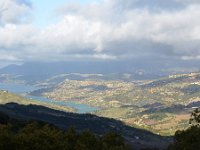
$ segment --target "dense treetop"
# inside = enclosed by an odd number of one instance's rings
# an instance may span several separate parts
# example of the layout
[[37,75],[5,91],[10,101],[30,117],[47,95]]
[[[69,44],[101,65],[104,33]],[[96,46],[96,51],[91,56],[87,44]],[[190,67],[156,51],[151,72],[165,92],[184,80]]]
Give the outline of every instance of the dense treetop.
[[115,133],[108,133],[100,137],[95,135],[91,131],[87,130],[81,132],[77,132],[74,128],[70,128],[66,131],[60,129],[52,125],[46,123],[33,121],[29,122],[22,122],[17,120],[13,120],[8,117],[2,113],[0,113],[0,150],[56,150],[54,149],[63,150],[119,150],[126,150],[130,149],[125,145],[124,139],[119,135]]

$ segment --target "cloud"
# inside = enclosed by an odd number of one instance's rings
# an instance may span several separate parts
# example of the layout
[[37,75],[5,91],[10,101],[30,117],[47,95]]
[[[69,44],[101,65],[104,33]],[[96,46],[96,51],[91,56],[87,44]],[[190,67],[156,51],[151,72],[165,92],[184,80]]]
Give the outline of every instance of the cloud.
[[200,59],[200,19],[200,5],[198,0],[171,0],[167,1],[155,0],[150,1],[148,0],[105,0],[98,2],[97,1],[85,4],[77,3],[69,3],[56,10],[61,20],[57,22],[41,29],[36,28],[33,24],[28,23],[23,19],[31,9],[31,5],[25,1],[9,0],[5,2],[0,1],[0,10],[1,14],[0,21],[2,25],[0,28],[0,51],[1,55],[0,60],[15,61],[39,61],[43,60],[47,61],[68,60],[118,60],[150,58],[166,59],[195,60]]
[[[129,56],[135,54],[139,56],[143,55],[147,55],[151,56],[157,54],[164,57],[176,57],[187,54],[188,55],[194,55],[199,54],[199,39],[200,21],[195,18],[200,18],[199,8],[200,10],[200,5],[196,4],[199,1],[186,1],[170,0],[178,5],[185,5],[185,7],[176,11],[170,11],[166,9],[156,12],[151,9],[147,8],[135,7],[138,1],[127,1],[125,2],[121,0],[113,1],[114,0],[109,0],[104,2],[104,4],[94,3],[89,4],[91,5],[82,5],[73,3],[68,5],[61,9],[61,11],[65,16],[66,18],[70,17],[74,17],[74,20],[81,20],[87,22],[86,26],[91,31],[96,31],[93,34],[93,38],[87,41],[91,41],[96,48],[92,48],[100,52],[107,52],[115,54],[116,53]],[[87,36],[88,31],[85,30],[84,39],[88,39]],[[161,1],[154,3],[162,8]],[[144,6],[148,5],[150,6],[154,4],[144,3]],[[98,26],[94,27],[93,23],[98,23]],[[79,32],[82,36],[84,32]],[[192,54],[189,52],[193,52]]]
[[26,14],[30,12],[31,7],[30,3],[26,2],[28,1],[22,0],[0,0],[0,24],[3,25],[9,23],[19,23],[25,21],[26,21],[28,15]]

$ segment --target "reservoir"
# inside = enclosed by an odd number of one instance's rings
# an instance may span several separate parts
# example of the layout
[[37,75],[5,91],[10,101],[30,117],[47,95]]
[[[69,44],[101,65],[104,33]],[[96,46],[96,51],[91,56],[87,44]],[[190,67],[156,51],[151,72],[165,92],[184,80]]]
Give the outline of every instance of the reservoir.
[[33,91],[41,88],[29,85],[22,84],[8,83],[0,83],[0,90],[6,90],[12,93],[13,93],[24,96],[25,97],[28,99],[35,100],[42,102],[44,102],[60,106],[67,106],[73,108],[77,110],[77,113],[88,113],[93,112],[97,110],[99,110],[99,108],[94,107],[84,104],[80,104],[72,101],[68,102],[64,101],[58,101],[50,99],[40,96],[34,96],[26,94]]

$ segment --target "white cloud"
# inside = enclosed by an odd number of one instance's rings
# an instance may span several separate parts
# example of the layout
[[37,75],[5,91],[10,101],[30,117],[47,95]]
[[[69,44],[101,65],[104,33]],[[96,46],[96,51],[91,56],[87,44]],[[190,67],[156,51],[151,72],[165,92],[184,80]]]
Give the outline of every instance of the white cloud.
[[32,26],[30,25],[19,25],[11,24],[7,24],[3,27],[0,27],[0,45],[1,49],[16,50],[27,47],[31,46],[31,41],[30,41],[34,34],[35,33]]
[[[17,24],[22,21],[15,18],[23,16],[25,12],[29,11],[30,7],[25,3],[14,0],[8,0],[6,3],[6,7],[9,11],[5,12],[3,8],[5,4],[0,0],[0,10],[1,14],[0,21],[4,25],[0,27],[0,53],[4,54],[0,57],[0,61],[7,57],[7,60],[13,61],[42,60],[78,60],[91,59],[110,60],[141,57],[145,56],[146,57],[166,57],[170,59],[172,57],[186,60],[195,58],[200,55],[200,21],[200,6],[198,1],[190,1],[186,0],[182,1],[176,0],[171,0],[167,2],[176,3],[177,5],[184,6],[173,11],[167,9],[158,9],[164,7],[159,0],[154,0],[157,4],[158,10],[150,9],[153,7],[153,3],[149,3],[144,0],[139,3],[145,7],[138,6],[139,0],[104,0],[101,2],[95,2],[87,4],[71,3],[61,8],[59,11],[61,19],[58,23],[54,24],[42,29],[36,29],[33,25],[25,23]],[[16,9],[12,11],[13,8],[17,8]],[[146,2],[148,7],[145,6]]]
[[[101,51],[106,51],[114,45],[114,50],[118,50],[115,46],[116,43],[126,44],[135,43],[135,41],[144,41],[143,45],[146,45],[146,41],[150,41],[155,44],[157,43],[160,44],[167,45],[172,48],[167,50],[175,55],[179,55],[190,52],[191,48],[194,53],[199,53],[199,49],[200,45],[196,43],[195,45],[189,44],[199,40],[200,32],[199,33],[200,27],[199,28],[200,23],[199,19],[200,15],[199,8],[200,10],[200,5],[190,5],[184,8],[177,11],[169,11],[165,10],[155,13],[155,12],[145,8],[124,9],[120,8],[124,11],[120,12],[115,11],[120,10],[117,6],[121,7],[122,0],[114,1],[110,0],[105,2],[104,5],[96,3],[92,4],[88,6],[83,6],[77,5],[73,7],[69,6],[69,8],[73,8],[73,11],[66,9],[66,14],[71,14],[74,18],[74,20],[84,22],[88,21],[85,27],[88,27],[89,31],[84,29],[83,32],[78,32],[82,34],[84,33],[83,39],[87,39],[97,47],[93,49]],[[96,31],[92,39],[88,39],[87,33],[92,30]],[[135,49],[135,46],[131,47],[129,47],[129,52],[135,53],[139,49]],[[100,26],[93,26],[93,22],[98,22]],[[164,51],[160,47],[156,47],[160,51]],[[118,20],[112,19],[116,17],[120,18]],[[99,15],[101,11],[103,19]],[[97,10],[92,13],[90,11],[92,10]],[[146,53],[150,50],[147,48]],[[99,6],[101,8],[94,9]],[[126,48],[122,51],[126,52]],[[73,29],[76,30],[77,26]],[[124,7],[127,8],[126,4]],[[107,15],[104,14],[106,11]],[[144,49],[142,52],[145,53]],[[65,24],[67,26],[69,25]],[[96,28],[96,30],[93,29]]]
[[27,18],[27,13],[29,13],[30,9],[30,5],[24,1],[16,0],[0,0],[0,24],[3,24],[1,25],[8,23],[18,23],[26,20]]

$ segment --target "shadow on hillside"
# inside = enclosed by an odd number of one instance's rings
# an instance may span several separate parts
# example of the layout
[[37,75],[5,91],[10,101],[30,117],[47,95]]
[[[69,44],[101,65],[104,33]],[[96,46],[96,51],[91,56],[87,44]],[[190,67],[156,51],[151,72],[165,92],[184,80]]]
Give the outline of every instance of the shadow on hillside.
[[142,147],[144,146],[153,147],[153,146],[162,148],[169,144],[172,140],[172,138],[170,137],[163,137],[144,130],[131,127],[124,124],[123,122],[112,119],[97,116],[89,114],[81,114],[69,113],[51,109],[43,106],[33,105],[22,105],[15,103],[9,103],[4,105],[0,105],[0,111],[6,114],[12,118],[23,120],[37,120],[47,122],[51,124],[53,124],[61,128],[65,129],[69,127],[75,127],[77,131],[81,131],[87,129],[91,130],[93,132],[98,135],[101,135],[110,131],[115,132],[124,136],[128,143],[133,145],[135,146]]

